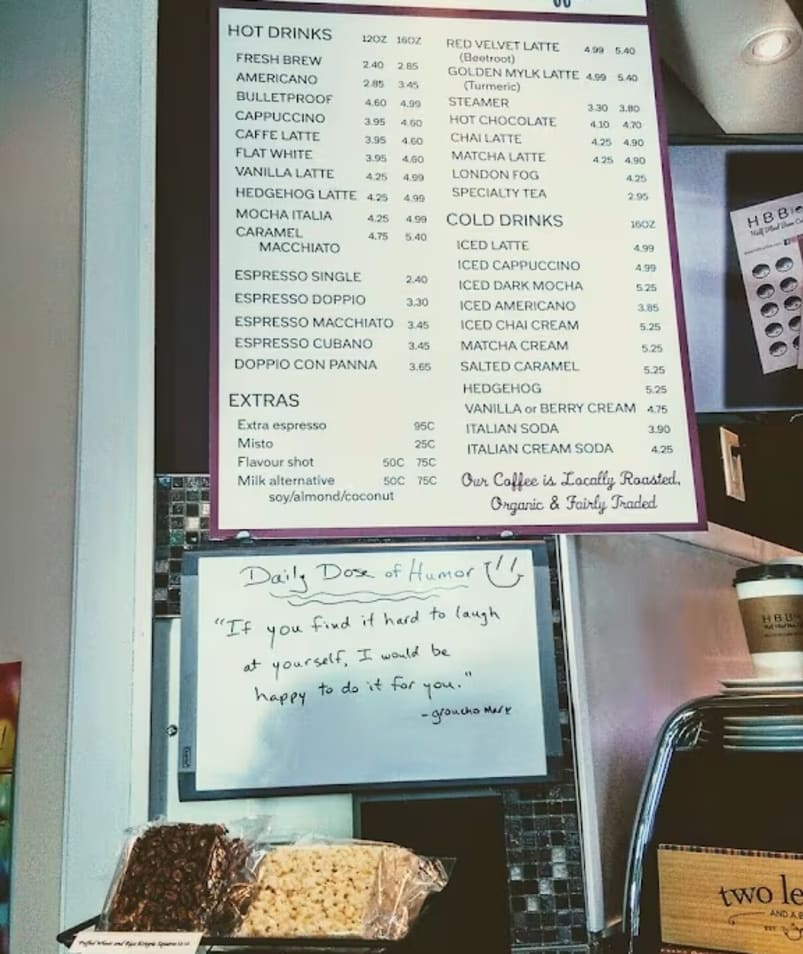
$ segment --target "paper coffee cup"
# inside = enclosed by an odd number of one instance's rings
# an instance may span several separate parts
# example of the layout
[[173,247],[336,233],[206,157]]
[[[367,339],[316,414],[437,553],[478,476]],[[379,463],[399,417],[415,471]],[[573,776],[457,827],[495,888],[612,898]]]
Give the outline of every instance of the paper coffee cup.
[[756,673],[763,676],[803,675],[803,564],[778,562],[747,567],[737,571],[734,580],[743,624]]

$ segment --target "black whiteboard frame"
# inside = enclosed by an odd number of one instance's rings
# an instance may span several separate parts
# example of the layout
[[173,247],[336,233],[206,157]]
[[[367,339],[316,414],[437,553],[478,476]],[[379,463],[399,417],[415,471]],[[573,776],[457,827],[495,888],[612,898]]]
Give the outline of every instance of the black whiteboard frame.
[[260,787],[202,790],[197,789],[195,768],[196,742],[198,630],[198,566],[200,560],[248,555],[261,556],[322,554],[332,556],[333,545],[298,545],[288,546],[255,544],[249,539],[233,547],[230,542],[217,547],[186,551],[183,558],[181,590],[182,594],[179,711],[178,801],[207,801],[242,798],[360,792],[406,792],[427,793],[465,789],[489,789],[557,780],[563,761],[555,652],[553,633],[553,613],[548,552],[545,542],[526,542],[515,540],[464,544],[366,545],[337,545],[337,553],[405,553],[443,551],[494,550],[509,548],[530,550],[534,572],[536,629],[538,642],[547,772],[535,775],[495,778],[438,779],[409,781],[340,783],[315,786]]

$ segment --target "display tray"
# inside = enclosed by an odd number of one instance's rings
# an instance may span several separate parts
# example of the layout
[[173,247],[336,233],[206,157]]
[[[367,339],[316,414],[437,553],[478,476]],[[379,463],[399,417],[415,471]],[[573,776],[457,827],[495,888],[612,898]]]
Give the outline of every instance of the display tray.
[[739,952],[730,950],[706,948],[698,945],[688,946],[675,944],[663,943],[657,949],[657,954],[739,954]]
[[662,945],[658,954],[729,954],[729,952],[717,952],[709,949],[698,947],[689,947],[673,945]]
[[[289,954],[383,954],[383,952],[396,952],[402,954],[409,946],[416,932],[414,927],[406,937],[398,940],[369,940],[349,937],[323,938],[298,937],[286,938],[235,938],[203,937],[199,950],[206,950],[210,954],[235,954],[239,951],[249,954],[285,951]],[[98,925],[99,915],[64,930],[57,937],[57,941],[69,949],[78,933]]]

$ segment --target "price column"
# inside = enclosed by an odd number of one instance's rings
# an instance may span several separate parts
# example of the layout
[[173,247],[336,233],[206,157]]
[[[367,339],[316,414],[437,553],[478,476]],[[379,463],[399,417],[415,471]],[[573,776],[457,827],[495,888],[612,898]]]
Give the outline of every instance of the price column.
[[620,382],[638,402],[639,443],[643,444],[644,465],[687,451],[687,424],[679,352],[673,277],[666,219],[665,199],[648,32],[645,26],[613,25],[599,33],[600,40],[582,45],[583,76],[593,93],[586,106],[591,179],[594,190],[609,197],[599,202],[600,217],[606,220],[609,244],[609,261],[618,263],[622,278],[617,282],[615,306],[622,318],[622,334],[618,349],[624,369]]
[[434,313],[443,311],[443,302],[439,302],[438,282],[431,270],[433,252],[431,210],[432,189],[437,186],[437,171],[428,164],[433,111],[437,108],[437,86],[426,80],[431,43],[420,19],[403,17],[363,18],[359,44],[361,59],[360,87],[363,116],[363,169],[366,205],[365,230],[376,265],[373,277],[388,313],[394,315],[397,328],[396,353],[388,358],[388,394],[404,395],[403,401],[387,401],[386,420],[395,426],[382,429],[393,445],[384,445],[382,457],[382,485],[396,488],[408,499],[426,499],[438,485],[438,424],[433,417],[430,398],[433,381],[442,370],[438,365],[437,342],[433,335]]

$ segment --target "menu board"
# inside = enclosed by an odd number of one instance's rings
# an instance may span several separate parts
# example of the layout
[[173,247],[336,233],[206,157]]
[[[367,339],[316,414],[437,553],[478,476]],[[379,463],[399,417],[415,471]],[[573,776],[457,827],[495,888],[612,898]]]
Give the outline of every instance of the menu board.
[[472,0],[470,11],[422,2],[413,7],[310,3],[223,3],[217,12],[213,243],[212,536],[247,530],[255,535],[308,537],[530,531],[689,529],[701,526],[702,505],[665,155],[645,0]]
[[545,546],[492,548],[475,546],[395,549],[197,551],[184,556],[179,789],[181,799],[232,797],[290,790],[350,790],[360,785],[457,784],[470,780],[520,780],[546,777],[561,749],[548,567]]

